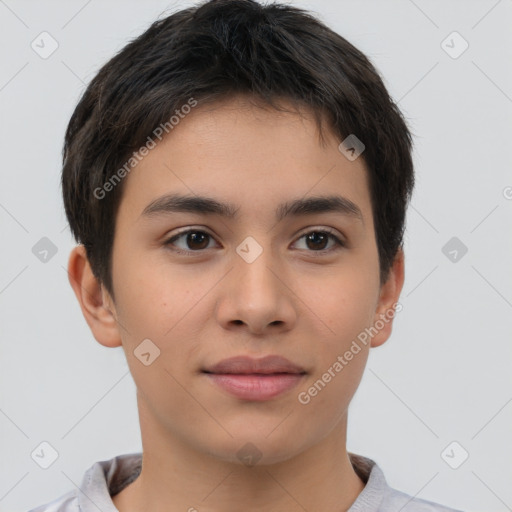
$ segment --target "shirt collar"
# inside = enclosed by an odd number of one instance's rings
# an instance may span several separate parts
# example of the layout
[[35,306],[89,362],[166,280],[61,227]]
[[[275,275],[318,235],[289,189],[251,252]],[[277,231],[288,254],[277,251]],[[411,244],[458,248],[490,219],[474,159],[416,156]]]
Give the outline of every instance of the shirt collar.
[[[140,475],[142,464],[142,452],[119,455],[109,460],[96,462],[93,466],[86,471],[78,495],[79,509],[84,512],[117,512],[111,497],[118,493],[136,479]],[[348,454],[355,471],[365,484],[364,488],[350,508],[348,512],[377,512],[385,494],[388,488],[383,472],[374,461],[366,457],[348,452]]]

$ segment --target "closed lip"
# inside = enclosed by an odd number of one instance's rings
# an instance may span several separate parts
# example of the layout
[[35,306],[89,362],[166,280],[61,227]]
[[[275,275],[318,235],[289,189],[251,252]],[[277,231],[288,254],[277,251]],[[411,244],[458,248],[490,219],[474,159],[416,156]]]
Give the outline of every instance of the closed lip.
[[247,356],[237,356],[226,359],[201,370],[205,373],[220,374],[275,374],[279,373],[300,374],[304,374],[307,372],[300,366],[293,363],[284,357],[277,355],[270,355],[258,359]]

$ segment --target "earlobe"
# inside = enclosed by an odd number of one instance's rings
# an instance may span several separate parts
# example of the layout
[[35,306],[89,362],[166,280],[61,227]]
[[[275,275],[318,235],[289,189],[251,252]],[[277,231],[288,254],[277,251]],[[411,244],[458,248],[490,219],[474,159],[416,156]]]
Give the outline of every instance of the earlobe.
[[381,287],[379,299],[374,317],[373,326],[376,332],[371,341],[371,347],[377,347],[383,344],[390,337],[392,330],[392,325],[394,317],[403,308],[399,303],[399,299],[403,286],[405,274],[404,263],[404,253],[401,247],[396,255],[387,280]]
[[90,266],[85,249],[84,245],[79,245],[71,251],[68,263],[68,273],[69,281],[80,305],[83,314],[96,340],[101,344],[108,347],[114,347],[121,346],[122,344],[118,326],[114,304],[108,293],[94,275]]

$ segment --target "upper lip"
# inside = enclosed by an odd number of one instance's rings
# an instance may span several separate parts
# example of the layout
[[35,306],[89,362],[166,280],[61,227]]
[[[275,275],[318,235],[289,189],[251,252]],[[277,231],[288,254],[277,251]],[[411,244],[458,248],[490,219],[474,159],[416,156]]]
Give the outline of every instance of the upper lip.
[[304,369],[281,356],[275,355],[270,355],[259,359],[255,359],[248,356],[236,356],[221,361],[203,370],[202,372],[220,374],[263,374],[286,373],[301,374],[306,373]]

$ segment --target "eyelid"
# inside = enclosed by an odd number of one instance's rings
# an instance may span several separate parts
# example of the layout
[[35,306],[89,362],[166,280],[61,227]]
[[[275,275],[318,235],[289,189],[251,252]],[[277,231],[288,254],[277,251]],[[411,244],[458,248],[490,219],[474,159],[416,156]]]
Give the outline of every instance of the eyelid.
[[345,237],[342,233],[335,229],[331,227],[323,226],[309,226],[298,232],[297,239],[311,232],[320,232],[327,233],[334,236],[338,238],[341,242],[346,243]]
[[215,237],[208,228],[201,226],[195,226],[191,225],[193,226],[186,226],[182,228],[178,228],[179,230],[171,236],[166,236],[166,240],[171,240],[183,234],[190,232],[203,232],[215,238]]

